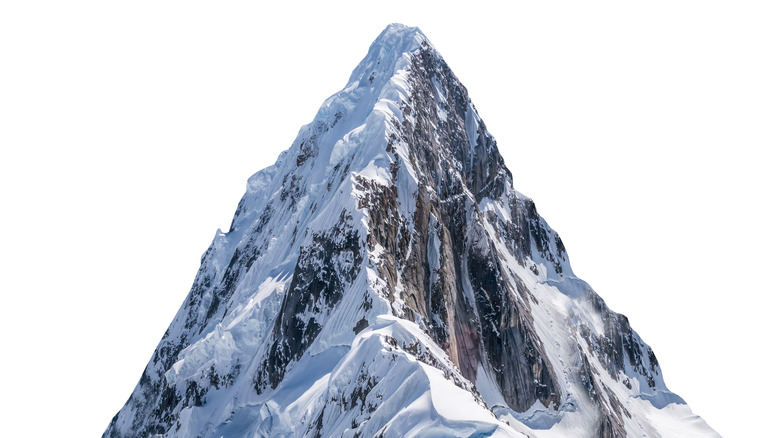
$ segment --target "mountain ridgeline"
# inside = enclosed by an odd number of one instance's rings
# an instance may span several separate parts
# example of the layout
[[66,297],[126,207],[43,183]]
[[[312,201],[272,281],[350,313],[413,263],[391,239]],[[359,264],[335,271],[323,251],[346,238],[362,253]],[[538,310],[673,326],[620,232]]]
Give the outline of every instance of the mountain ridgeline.
[[251,176],[228,233],[218,232],[203,258],[192,289],[160,342],[130,398],[110,424],[103,437],[398,437],[402,436],[535,437],[718,436],[665,386],[655,354],[631,328],[626,317],[612,312],[587,284],[573,275],[562,240],[539,215],[532,200],[514,190],[511,174],[465,89],[419,29],[392,24],[377,38],[342,90],[329,98],[274,165]]

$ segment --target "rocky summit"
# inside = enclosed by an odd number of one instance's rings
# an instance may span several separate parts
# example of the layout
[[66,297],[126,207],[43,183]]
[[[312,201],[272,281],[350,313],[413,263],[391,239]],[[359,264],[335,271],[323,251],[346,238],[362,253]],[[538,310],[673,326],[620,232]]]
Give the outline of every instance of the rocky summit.
[[274,165],[251,175],[228,232],[218,231],[202,258],[193,286],[153,354],[129,400],[108,425],[104,438],[155,437],[712,437],[719,436],[665,385],[656,355],[631,328],[627,318],[610,310],[588,284],[574,276],[562,240],[538,214],[534,201],[514,190],[511,174],[464,87],[419,29],[393,24],[385,29],[353,72],[345,88],[328,99]]

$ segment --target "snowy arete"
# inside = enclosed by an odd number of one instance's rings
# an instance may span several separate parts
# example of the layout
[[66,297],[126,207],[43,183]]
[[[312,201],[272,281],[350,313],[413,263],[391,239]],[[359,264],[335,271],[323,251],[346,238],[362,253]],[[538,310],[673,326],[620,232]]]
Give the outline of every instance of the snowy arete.
[[351,76],[346,87],[328,99],[274,165],[251,176],[228,232],[219,231],[205,254],[191,290],[159,344],[127,403],[111,422],[103,437],[660,437],[718,437],[678,396],[666,389],[655,354],[630,327],[627,318],[611,311],[589,285],[573,275],[562,241],[538,214],[533,201],[514,190],[510,173],[464,88],[425,36],[416,28],[393,24],[383,31]]

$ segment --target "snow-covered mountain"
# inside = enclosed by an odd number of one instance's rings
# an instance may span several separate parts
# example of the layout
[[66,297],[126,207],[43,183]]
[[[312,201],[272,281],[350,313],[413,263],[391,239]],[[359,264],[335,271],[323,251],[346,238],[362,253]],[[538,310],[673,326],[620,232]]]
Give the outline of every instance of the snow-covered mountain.
[[219,230],[205,254],[191,291],[158,346],[127,403],[113,419],[103,437],[398,437],[402,436],[529,437],[719,436],[680,399],[666,388],[655,354],[629,326],[627,318],[611,311],[589,285],[574,275],[561,239],[538,214],[533,201],[513,189],[512,176],[465,89],[419,29],[391,24],[375,41],[342,90],[329,98],[274,165],[251,176],[228,233]]

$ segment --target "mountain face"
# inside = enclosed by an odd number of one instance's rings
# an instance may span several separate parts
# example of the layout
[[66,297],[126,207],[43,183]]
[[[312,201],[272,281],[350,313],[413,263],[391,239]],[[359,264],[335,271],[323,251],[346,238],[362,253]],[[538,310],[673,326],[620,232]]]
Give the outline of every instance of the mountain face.
[[417,29],[392,24],[379,36],[342,91],[329,98],[274,165],[252,176],[227,233],[219,231],[203,257],[191,290],[150,360],[129,400],[111,422],[103,437],[393,437],[406,436],[533,437],[718,436],[665,386],[655,354],[631,328],[626,317],[612,312],[591,288],[572,273],[562,240],[540,217],[532,200],[513,190],[512,175],[464,88],[423,34]]

